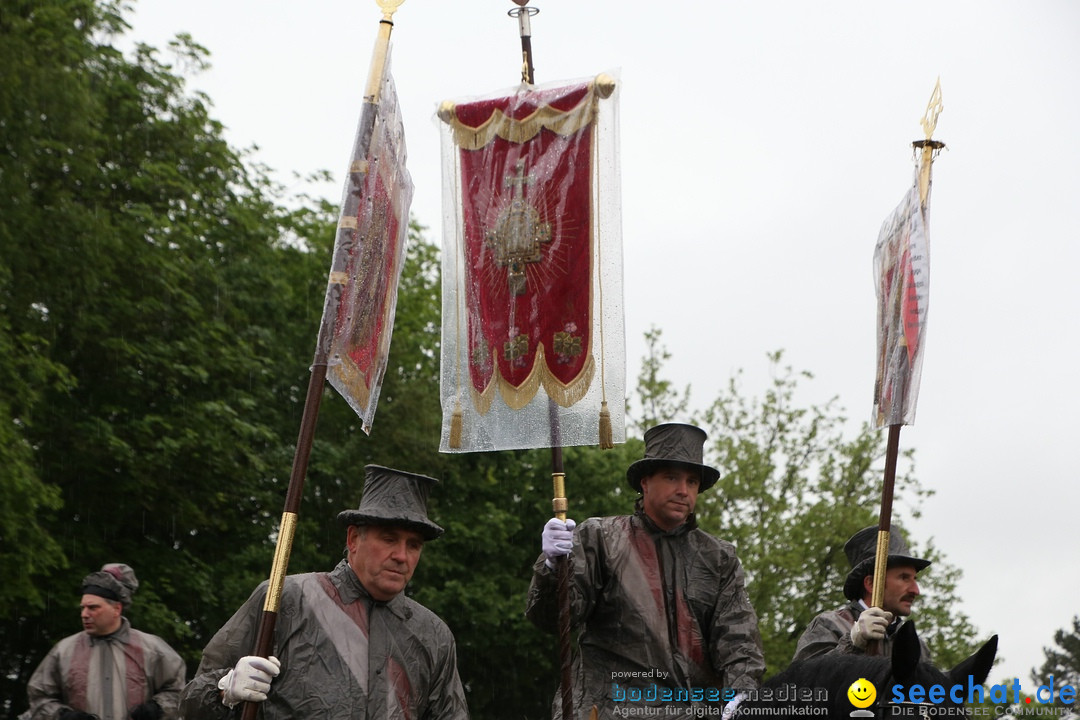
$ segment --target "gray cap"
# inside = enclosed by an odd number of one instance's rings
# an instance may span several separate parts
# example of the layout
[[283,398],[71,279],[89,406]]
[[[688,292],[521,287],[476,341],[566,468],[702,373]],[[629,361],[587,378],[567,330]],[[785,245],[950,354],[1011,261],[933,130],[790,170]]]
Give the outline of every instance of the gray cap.
[[437,479],[375,465],[366,465],[365,470],[365,485],[359,508],[342,511],[337,517],[343,525],[394,525],[408,527],[421,533],[427,541],[438,538],[445,530],[428,519],[426,505],[431,488],[438,483]]
[[82,594],[90,594],[121,603],[126,606],[131,603],[133,594],[137,590],[139,583],[132,568],[124,563],[108,563],[103,565],[101,570],[88,575],[83,579],[81,588]]
[[668,423],[655,426],[645,432],[644,439],[646,447],[644,458],[630,465],[627,471],[627,479],[631,487],[638,492],[642,492],[641,479],[662,467],[674,466],[700,472],[701,476],[698,491],[702,492],[711,487],[719,479],[719,470],[703,464],[703,449],[707,435],[703,429],[691,425],[676,423]]
[[140,585],[133,569],[129,565],[122,563],[107,563],[101,567],[101,571],[106,572],[114,576],[120,583],[126,587],[131,595],[134,595]]

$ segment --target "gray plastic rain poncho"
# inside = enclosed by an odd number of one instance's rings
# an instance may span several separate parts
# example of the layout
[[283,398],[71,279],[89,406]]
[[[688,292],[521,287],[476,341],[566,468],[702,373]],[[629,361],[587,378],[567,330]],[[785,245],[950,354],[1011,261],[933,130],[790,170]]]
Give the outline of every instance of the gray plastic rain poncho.
[[[455,641],[448,627],[434,613],[401,593],[386,603],[373,602],[345,560],[331,572],[288,576],[285,581],[276,626],[274,654],[281,662],[281,671],[271,684],[267,700],[259,705],[263,719],[316,718],[327,720],[374,718],[467,720],[469,714],[457,670]],[[267,586],[264,582],[207,645],[196,676],[181,695],[181,715],[187,720],[199,718],[228,718],[232,713],[221,701],[218,681],[253,649]]]
[[64,710],[74,709],[97,715],[103,720],[124,720],[132,708],[153,699],[162,709],[164,720],[176,719],[179,694],[184,685],[185,667],[182,658],[161,638],[132,628],[127,618],[122,618],[120,629],[108,636],[96,637],[83,632],[67,637],[55,645],[39,665],[26,686],[32,720],[55,720]]
[[[859,600],[854,600],[847,605],[838,609],[821,613],[812,620],[798,642],[792,662],[828,654],[864,653],[865,651],[854,646],[850,634],[853,626],[861,614],[864,604]],[[904,620],[897,617],[888,629],[886,636],[879,646],[878,654],[888,658],[891,654],[894,634]],[[923,659],[930,659],[929,647],[920,636],[919,641]]]
[[[743,572],[732,545],[697,529],[693,519],[670,532],[660,530],[639,510],[635,515],[588,519],[577,527],[572,555],[571,623],[581,630],[573,675],[575,714],[584,720],[595,704],[602,719],[628,712],[641,716],[644,706],[665,707],[662,717],[690,716],[696,712],[719,712],[724,689],[744,690],[756,688],[765,669],[756,616],[745,593]],[[547,567],[543,553],[535,564],[526,614],[538,627],[553,631],[557,628],[557,573]],[[561,717],[559,695],[555,696],[554,717]],[[683,690],[690,700],[681,700]]]

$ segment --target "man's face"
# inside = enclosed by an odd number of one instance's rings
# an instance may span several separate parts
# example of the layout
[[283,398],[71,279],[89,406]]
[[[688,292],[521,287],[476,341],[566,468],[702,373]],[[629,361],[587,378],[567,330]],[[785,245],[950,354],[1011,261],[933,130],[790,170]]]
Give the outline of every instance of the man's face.
[[422,535],[415,530],[394,526],[371,525],[362,527],[350,526],[347,534],[348,562],[367,591],[376,601],[385,602],[390,600],[404,589],[414,573],[424,542]]
[[[882,602],[883,609],[892,613],[897,616],[905,617],[910,615],[913,603],[920,594],[920,590],[916,580],[917,571],[912,566],[895,566],[887,569],[884,586]],[[868,593],[872,591],[873,577],[868,575],[865,580],[865,585],[868,589]],[[868,595],[866,602],[870,602]]]
[[657,526],[666,531],[673,530],[687,521],[695,506],[700,484],[700,472],[693,471],[673,466],[667,466],[641,479],[644,511]]
[[121,624],[122,604],[111,602],[99,596],[90,594],[84,594],[81,601],[80,608],[81,619],[84,631],[95,637],[107,636],[118,630]]

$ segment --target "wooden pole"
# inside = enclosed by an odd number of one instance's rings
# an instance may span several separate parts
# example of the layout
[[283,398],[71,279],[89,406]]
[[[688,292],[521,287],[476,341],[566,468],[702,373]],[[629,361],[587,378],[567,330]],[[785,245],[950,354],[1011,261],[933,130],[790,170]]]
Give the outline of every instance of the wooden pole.
[[[564,555],[556,559],[557,599],[559,608],[558,631],[560,664],[562,720],[574,719],[573,700],[572,653],[570,618],[570,594],[571,574],[569,555]],[[557,404],[549,398],[549,418],[552,448],[553,512],[555,517],[565,522],[567,516],[568,502],[566,494],[560,430]]]
[[896,424],[889,426],[883,484],[878,527],[878,532],[873,580],[871,606],[882,608],[885,577],[887,565],[895,475],[898,454],[899,436],[902,425]]
[[[282,519],[253,654],[264,658],[272,654],[277,616],[293,540],[328,367],[328,360],[343,286],[347,279],[345,272],[349,243],[337,242],[331,267],[321,320]],[[404,0],[376,0],[383,12],[369,74],[361,116],[357,148],[350,171],[350,201],[358,201],[358,193],[367,169],[361,162],[369,149],[376,117],[381,83],[393,24],[392,15]],[[242,711],[242,720],[255,720],[259,703],[246,702]],[[355,232],[350,228],[339,228],[338,232]]]

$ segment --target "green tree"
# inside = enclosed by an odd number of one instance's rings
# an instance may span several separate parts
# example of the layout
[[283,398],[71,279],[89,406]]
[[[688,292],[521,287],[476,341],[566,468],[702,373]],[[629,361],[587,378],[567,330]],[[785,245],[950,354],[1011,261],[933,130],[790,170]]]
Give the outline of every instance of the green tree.
[[627,399],[628,412],[627,416],[630,427],[640,436],[650,427],[657,424],[677,420],[686,416],[689,407],[690,387],[684,388],[681,393],[675,389],[671,381],[664,378],[663,373],[664,363],[670,359],[670,353],[661,341],[662,331],[654,326],[645,332],[646,352],[638,377],[636,386],[638,401],[641,407],[636,420],[631,417],[631,401],[629,393]]
[[[66,563],[60,547],[40,519],[61,505],[59,489],[43,482],[36,468],[35,428],[47,422],[38,410],[48,392],[68,389],[75,381],[64,365],[53,358],[52,331],[56,319],[49,306],[20,294],[23,274],[33,270],[31,258],[43,251],[35,243],[63,244],[68,230],[88,221],[86,210],[69,201],[60,168],[84,164],[72,151],[91,141],[93,132],[84,121],[95,109],[90,86],[68,68],[89,62],[95,51],[90,43],[71,37],[70,25],[82,22],[89,32],[108,30],[120,22],[109,10],[99,13],[90,2],[8,4],[0,12],[0,193],[3,204],[0,213],[0,358],[0,462],[0,570],[8,580],[0,588],[0,608],[17,603],[37,609],[47,602],[38,581]],[[57,267],[50,274],[55,284],[67,284],[71,274]]]
[[[0,326],[3,458],[0,563],[8,579],[0,591],[1,709],[16,713],[28,675],[53,642],[78,629],[76,606],[80,578],[106,561],[126,560],[144,580],[129,614],[137,626],[163,636],[192,662],[209,610],[259,577],[254,560],[280,510],[276,459],[286,455],[295,434],[296,392],[310,358],[313,296],[325,287],[325,253],[310,232],[326,235],[330,221],[318,211],[290,211],[276,204],[277,189],[228,147],[203,98],[186,95],[183,82],[144,45],[129,60],[109,44],[124,27],[117,4],[51,0],[14,4],[0,12],[0,122],[4,151],[0,156]],[[206,52],[182,36],[172,47],[179,61],[198,69]],[[227,572],[215,575],[225,547]]]
[[[1051,686],[1054,694],[1054,706],[1075,711],[1077,694],[1080,687],[1080,616],[1073,616],[1071,629],[1059,629],[1054,634],[1055,647],[1044,647],[1044,662],[1039,670],[1032,669],[1031,676],[1036,688],[1043,685]],[[1067,686],[1072,688],[1072,702],[1063,703],[1060,695],[1062,688]],[[1045,691],[1041,697],[1045,699]]]

